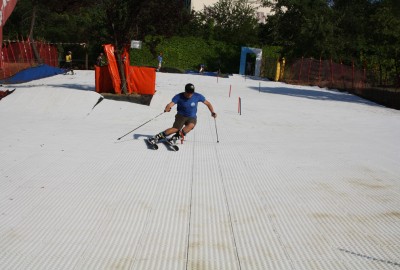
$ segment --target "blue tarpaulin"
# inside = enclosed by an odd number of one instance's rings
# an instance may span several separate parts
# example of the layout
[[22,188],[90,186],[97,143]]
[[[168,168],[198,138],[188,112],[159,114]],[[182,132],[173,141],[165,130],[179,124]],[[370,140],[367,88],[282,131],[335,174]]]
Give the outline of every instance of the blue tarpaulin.
[[30,81],[43,78],[52,76],[65,73],[65,69],[54,67],[44,64],[42,65],[30,68],[23,70],[8,78],[1,80],[0,81],[1,84],[10,84],[21,83]]

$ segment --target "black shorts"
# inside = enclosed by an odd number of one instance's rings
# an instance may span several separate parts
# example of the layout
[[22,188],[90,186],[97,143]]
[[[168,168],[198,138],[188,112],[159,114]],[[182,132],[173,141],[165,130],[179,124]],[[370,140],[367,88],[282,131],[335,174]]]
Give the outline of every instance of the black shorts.
[[195,126],[197,122],[197,120],[196,118],[183,116],[179,114],[176,114],[175,117],[175,121],[173,125],[173,128],[175,128],[179,130],[181,130],[184,125],[188,125],[189,123],[193,123]]

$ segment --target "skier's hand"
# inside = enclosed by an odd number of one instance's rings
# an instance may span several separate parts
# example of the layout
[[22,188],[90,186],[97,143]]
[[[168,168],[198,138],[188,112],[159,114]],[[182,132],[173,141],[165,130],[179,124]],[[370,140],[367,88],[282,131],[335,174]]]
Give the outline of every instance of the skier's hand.
[[217,114],[214,112],[213,113],[212,111],[211,116],[215,118],[217,117]]
[[167,104],[164,110],[164,112],[170,112],[172,108],[175,104],[174,102],[171,102]]

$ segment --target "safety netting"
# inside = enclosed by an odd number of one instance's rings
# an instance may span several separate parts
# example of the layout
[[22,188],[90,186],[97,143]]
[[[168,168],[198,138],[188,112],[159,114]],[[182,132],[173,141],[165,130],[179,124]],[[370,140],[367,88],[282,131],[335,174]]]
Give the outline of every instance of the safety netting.
[[[52,44],[38,41],[32,42],[29,39],[21,41],[13,41],[9,40],[3,42],[1,53],[0,64],[0,79],[8,78],[14,75],[22,70],[44,64],[48,66],[57,67],[59,62],[58,58],[58,54],[57,47]],[[35,52],[36,51],[37,55],[35,58]]]

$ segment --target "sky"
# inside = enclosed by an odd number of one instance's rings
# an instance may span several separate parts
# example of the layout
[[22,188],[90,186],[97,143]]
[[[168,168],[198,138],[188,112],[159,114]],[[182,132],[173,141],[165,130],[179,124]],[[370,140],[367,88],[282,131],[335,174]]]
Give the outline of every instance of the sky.
[[[77,70],[75,75],[60,75],[20,84],[1,86],[15,91],[0,101],[0,269],[303,269],[397,269],[400,265],[400,113],[344,92],[309,86],[296,86],[238,75],[222,78],[192,74],[156,73],[156,92],[149,106],[105,99],[95,106],[102,96],[94,91],[94,71]],[[165,106],[175,94],[183,91],[186,83],[192,83],[214,106],[217,118],[212,118],[206,106],[199,103],[197,127],[185,139],[178,152],[171,151],[161,143],[158,150],[149,149],[144,140],[172,126],[176,109],[163,114]]]

